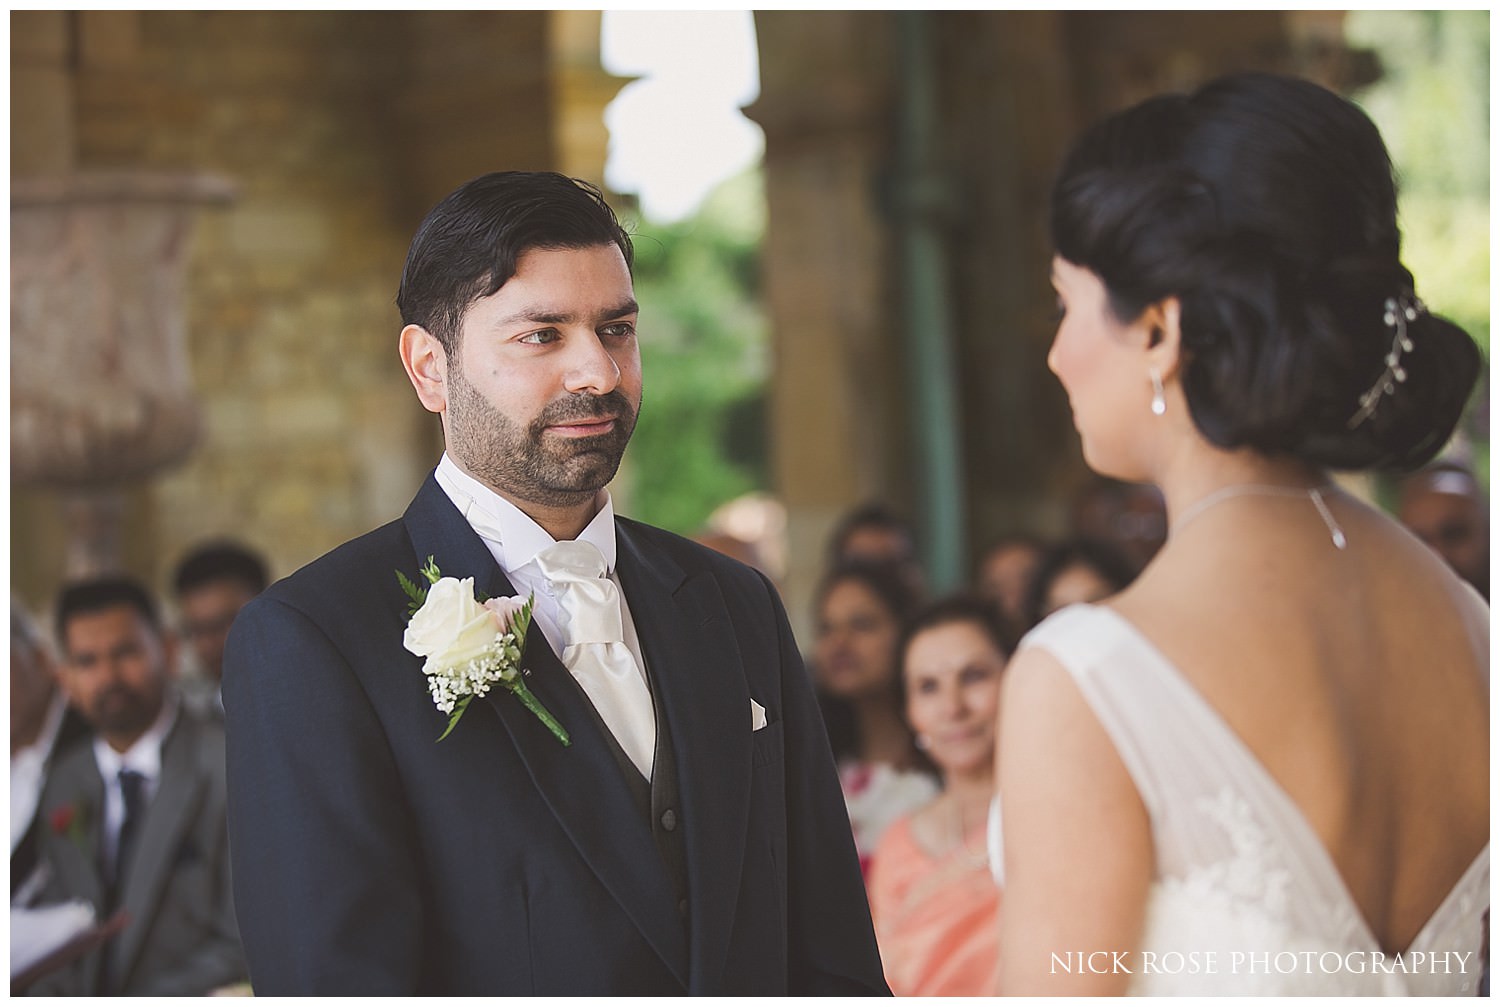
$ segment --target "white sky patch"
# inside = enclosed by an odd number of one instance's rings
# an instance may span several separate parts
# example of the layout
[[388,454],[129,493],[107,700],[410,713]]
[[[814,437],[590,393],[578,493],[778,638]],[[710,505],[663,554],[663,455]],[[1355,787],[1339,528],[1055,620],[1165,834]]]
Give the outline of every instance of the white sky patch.
[[748,11],[651,12],[641,11],[605,11],[602,18],[601,57],[606,71],[641,78],[625,86],[603,115],[611,136],[604,180],[615,192],[638,193],[644,217],[668,224],[690,214],[716,186],[759,160],[765,146],[762,130],[739,112],[759,95],[758,63],[752,14]]

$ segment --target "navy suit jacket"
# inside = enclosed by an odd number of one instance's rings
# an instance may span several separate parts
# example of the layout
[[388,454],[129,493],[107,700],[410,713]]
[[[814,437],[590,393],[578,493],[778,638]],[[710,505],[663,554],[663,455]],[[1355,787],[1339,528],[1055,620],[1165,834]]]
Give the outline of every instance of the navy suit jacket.
[[[573,735],[566,748],[510,693],[497,689],[473,702],[451,735],[438,744],[447,719],[431,702],[419,659],[401,646],[408,606],[394,572],[414,576],[429,555],[447,576],[472,577],[493,598],[516,593],[482,542],[430,476],[402,519],[356,539],[275,585],[242,611],[228,640],[223,691],[228,731],[229,815],[235,900],[253,985],[258,994],[888,994],[829,744],[779,597],[761,574],[692,542],[626,519],[617,519],[618,571],[650,670],[661,730],[668,730],[676,760],[688,887],[685,915],[657,847],[581,692],[538,631],[530,634],[524,655],[531,688]],[[751,699],[765,707],[767,725],[751,733]]]

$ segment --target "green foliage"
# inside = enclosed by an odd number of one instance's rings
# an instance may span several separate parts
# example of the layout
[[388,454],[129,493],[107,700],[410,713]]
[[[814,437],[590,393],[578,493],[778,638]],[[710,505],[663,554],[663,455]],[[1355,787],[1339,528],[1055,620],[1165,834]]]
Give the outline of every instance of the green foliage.
[[768,483],[762,402],[769,369],[768,325],[758,297],[760,241],[765,219],[759,173],[749,172],[722,185],[693,216],[667,226],[642,222],[636,229],[635,288],[642,309],[639,328],[644,377],[644,400],[630,449],[630,500],[633,517],[685,534],[695,533],[717,506]]
[[[1490,232],[1489,219],[1489,12],[1482,10],[1421,11],[1358,11],[1348,14],[1345,33],[1350,44],[1375,51],[1385,72],[1380,80],[1354,97],[1381,129],[1398,175],[1404,260],[1416,279],[1417,292],[1432,309],[1467,329],[1489,357]],[[1487,409],[1478,409],[1465,424],[1479,478],[1488,483]],[[1477,393],[1481,403],[1488,397],[1487,371]]]
[[1482,11],[1363,11],[1350,13],[1347,24],[1350,43],[1376,50],[1384,70],[1382,79],[1355,97],[1381,128],[1399,177],[1405,257],[1428,304],[1470,330],[1489,352],[1489,13]]

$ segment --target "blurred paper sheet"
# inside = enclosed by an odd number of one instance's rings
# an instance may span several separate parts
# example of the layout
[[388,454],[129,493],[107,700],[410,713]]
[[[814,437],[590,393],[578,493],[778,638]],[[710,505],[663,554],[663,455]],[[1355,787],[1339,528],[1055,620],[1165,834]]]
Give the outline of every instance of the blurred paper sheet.
[[24,909],[12,908],[10,920],[10,974],[13,979],[47,956],[93,928],[95,924],[95,911],[91,904],[81,899],[69,902]]

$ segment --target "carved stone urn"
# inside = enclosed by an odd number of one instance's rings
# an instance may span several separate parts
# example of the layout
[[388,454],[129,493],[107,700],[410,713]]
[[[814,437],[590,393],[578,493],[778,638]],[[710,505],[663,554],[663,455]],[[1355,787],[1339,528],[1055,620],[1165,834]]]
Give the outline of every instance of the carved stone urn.
[[189,366],[182,295],[194,215],[201,206],[228,203],[234,192],[229,182],[209,176],[120,171],[17,177],[11,179],[11,457],[13,485],[59,489],[70,527],[67,576],[88,576],[119,566],[118,517],[125,483],[161,472],[185,459],[196,442],[201,422]]

